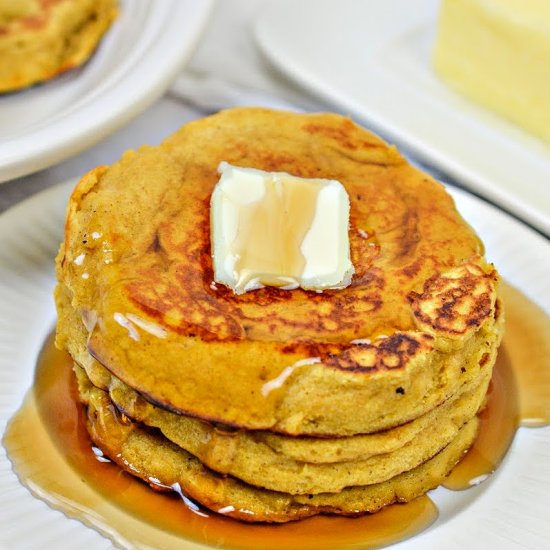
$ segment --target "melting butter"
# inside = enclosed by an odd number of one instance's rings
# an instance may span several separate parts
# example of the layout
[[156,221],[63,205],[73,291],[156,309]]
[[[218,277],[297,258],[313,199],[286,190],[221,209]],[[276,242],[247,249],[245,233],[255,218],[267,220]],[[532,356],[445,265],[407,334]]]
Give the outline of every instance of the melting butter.
[[302,178],[283,172],[268,172],[251,168],[239,168],[222,161],[219,167],[220,179],[213,192],[211,200],[211,237],[215,281],[227,286],[238,294],[270,285],[290,290],[299,287],[316,290],[344,288],[350,284],[354,269],[350,259],[348,227],[349,223],[349,198],[342,184],[335,180]]

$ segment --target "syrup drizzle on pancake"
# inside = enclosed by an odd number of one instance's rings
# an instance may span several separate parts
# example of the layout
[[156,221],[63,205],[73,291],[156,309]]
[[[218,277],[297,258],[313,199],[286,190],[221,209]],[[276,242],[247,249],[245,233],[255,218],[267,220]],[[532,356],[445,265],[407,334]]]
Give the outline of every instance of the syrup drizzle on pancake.
[[236,238],[232,245],[231,253],[238,258],[235,268],[240,275],[237,285],[237,289],[244,290],[249,282],[260,273],[265,273],[259,278],[262,285],[281,286],[285,284],[278,275],[283,273],[296,280],[301,278],[307,262],[302,251],[302,243],[314,220],[316,200],[322,188],[319,184],[308,181],[298,181],[283,188],[278,187],[276,180],[272,177],[266,181],[266,197],[260,202],[252,203],[243,207],[243,221]]
[[[86,430],[83,412],[76,402],[76,391],[70,357],[54,349],[51,337],[46,343],[37,366],[35,385],[9,426],[3,441],[19,477],[24,484],[54,507],[112,537],[114,532],[119,533],[118,543],[148,544],[168,549],[183,544],[179,536],[202,543],[226,547],[278,549],[284,548],[327,549],[375,548],[403,540],[427,528],[437,518],[437,509],[427,495],[404,505],[393,505],[376,514],[353,519],[321,516],[277,526],[244,524],[203,510],[176,492],[164,493],[152,490],[105,459],[100,450],[92,446]],[[445,485],[454,489],[462,489],[481,482],[494,471],[506,453],[518,426],[542,426],[550,424],[550,318],[519,292],[503,283],[503,296],[506,309],[507,329],[494,371],[487,408],[481,413],[482,425],[478,438],[461,463],[453,470]],[[161,489],[151,480],[152,488]]]

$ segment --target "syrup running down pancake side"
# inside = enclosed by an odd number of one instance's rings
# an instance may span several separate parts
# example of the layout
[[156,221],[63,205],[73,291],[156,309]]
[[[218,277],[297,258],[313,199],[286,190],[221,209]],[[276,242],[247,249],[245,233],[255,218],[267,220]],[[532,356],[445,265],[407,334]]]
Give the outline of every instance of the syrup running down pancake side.
[[[437,517],[437,508],[427,495],[403,505],[393,505],[375,514],[352,519],[322,516],[278,526],[243,524],[201,509],[183,495],[158,492],[120,470],[93,447],[86,430],[84,414],[78,403],[71,358],[56,350],[51,337],[45,344],[37,366],[34,388],[10,424],[3,441],[18,477],[34,494],[54,507],[96,529],[123,547],[151,546],[165,549],[182,548],[182,537],[188,540],[184,548],[200,548],[202,544],[232,548],[272,548],[331,549],[378,548],[406,539],[427,528]],[[542,426],[550,424],[550,318],[515,289],[503,284],[503,296],[506,310],[507,328],[495,367],[486,409],[481,413],[481,430],[473,446],[446,480],[445,487],[463,489],[482,482],[497,468],[511,443],[518,426]]]

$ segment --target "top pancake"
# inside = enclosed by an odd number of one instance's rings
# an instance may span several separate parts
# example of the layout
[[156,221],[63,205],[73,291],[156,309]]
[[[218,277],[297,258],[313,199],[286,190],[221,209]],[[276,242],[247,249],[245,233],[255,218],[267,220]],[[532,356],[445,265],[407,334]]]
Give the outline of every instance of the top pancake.
[[[497,274],[483,259],[481,242],[456,211],[452,200],[439,183],[409,165],[395,149],[343,117],[327,114],[303,115],[259,109],[233,109],[187,125],[159,146],[128,153],[112,168],[100,167],[82,178],[69,203],[65,240],[58,258],[58,278],[90,330],[88,349],[93,356],[119,378],[153,402],[173,410],[232,425],[291,433],[347,435],[370,432],[397,425],[426,412],[454,393],[473,372],[465,372],[479,367],[484,352],[498,344],[499,335],[494,326]],[[303,177],[338,179],[350,194],[350,245],[355,274],[349,288],[321,293],[264,288],[238,296],[220,285],[214,285],[210,252],[209,202],[220,161],[270,171],[284,171]],[[67,348],[72,329],[60,306],[59,342]]]
[[7,92],[17,90],[48,79],[84,63],[96,48],[98,42],[116,16],[117,8],[117,0],[0,0],[0,92]]

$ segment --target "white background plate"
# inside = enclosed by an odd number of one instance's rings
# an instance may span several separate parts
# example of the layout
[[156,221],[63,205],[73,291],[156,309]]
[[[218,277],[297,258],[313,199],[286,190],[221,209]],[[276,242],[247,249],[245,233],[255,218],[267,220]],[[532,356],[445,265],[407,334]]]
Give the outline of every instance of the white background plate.
[[0,96],[0,182],[34,172],[59,162],[98,142],[142,111],[165,91],[191,54],[205,24],[212,4],[212,0],[121,0],[120,14],[95,53],[86,65],[43,84],[24,91]]
[[340,0],[337,4],[332,0],[281,0],[267,4],[255,27],[256,38],[261,48],[280,69],[314,92],[371,125],[389,139],[406,146],[422,159],[435,165],[462,183],[550,235],[550,147],[503,119],[470,102],[447,87],[432,71],[430,58],[436,25],[438,0]]
[[[65,205],[74,182],[48,189],[0,215],[0,433],[4,432],[7,421],[17,409],[32,381],[36,359],[45,338],[55,323],[55,313],[52,296],[54,277],[53,260],[62,237]],[[456,493],[441,488],[431,494],[441,510],[440,520],[426,532],[403,543],[407,550],[463,550],[469,548],[547,550],[550,537],[550,427],[537,429],[520,429],[504,462],[490,481],[470,490]],[[522,289],[550,315],[550,244],[540,235],[488,204],[463,192],[452,190],[460,211],[479,233],[486,245],[488,259],[494,261],[505,280]],[[18,483],[2,446],[0,456],[0,547],[12,550],[40,550],[50,548],[93,550],[111,548],[111,544],[95,532],[51,509],[33,497]],[[181,550],[196,549],[197,543],[182,541]]]

